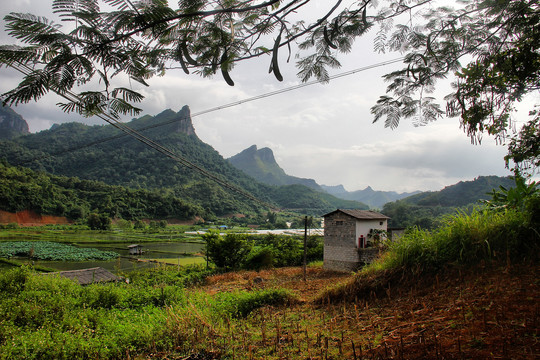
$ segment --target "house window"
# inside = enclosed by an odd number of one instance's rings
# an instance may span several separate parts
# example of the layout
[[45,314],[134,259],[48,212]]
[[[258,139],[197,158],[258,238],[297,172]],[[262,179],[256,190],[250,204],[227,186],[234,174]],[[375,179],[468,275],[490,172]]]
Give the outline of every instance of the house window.
[[383,224],[383,220],[382,222],[381,220],[379,224],[382,226]]
[[343,220],[338,220],[334,223],[337,225],[343,225]]

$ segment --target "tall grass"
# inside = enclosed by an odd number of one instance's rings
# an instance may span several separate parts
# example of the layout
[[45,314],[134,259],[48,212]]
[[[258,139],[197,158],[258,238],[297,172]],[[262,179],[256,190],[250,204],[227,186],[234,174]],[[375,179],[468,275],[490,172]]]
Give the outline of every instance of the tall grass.
[[436,273],[442,269],[454,265],[464,266],[493,261],[498,262],[514,262],[526,260],[537,261],[540,246],[540,234],[534,218],[529,213],[512,209],[501,211],[492,211],[488,209],[480,209],[468,214],[461,212],[444,218],[440,227],[432,232],[415,228],[408,229],[402,237],[388,244],[388,248],[380,259],[362,269],[356,277],[348,283],[324,290],[318,297],[317,302],[339,301],[380,294],[399,283],[408,275],[412,274],[414,279],[419,275],[427,275]]
[[208,273],[205,269],[196,268],[180,270],[168,267],[133,274],[129,283],[95,284],[83,287],[72,281],[64,278],[36,274],[26,267],[0,272],[0,359],[118,359],[163,351],[175,352],[178,347],[191,351],[208,326],[212,329],[225,326],[226,321],[230,322],[245,317],[260,307],[287,304],[292,298],[290,293],[281,289],[270,289],[251,292],[243,291],[210,295],[200,291],[185,289],[186,284],[200,283]]
[[427,269],[438,268],[451,264],[474,264],[481,261],[500,260],[519,260],[536,256],[539,243],[539,237],[534,228],[529,225],[529,219],[525,213],[514,210],[509,210],[502,212],[497,212],[486,210],[476,210],[469,214],[461,212],[444,218],[441,226],[432,232],[415,228],[409,229],[399,240],[389,243],[388,250],[382,258],[366,268],[365,272],[400,268],[413,269]]

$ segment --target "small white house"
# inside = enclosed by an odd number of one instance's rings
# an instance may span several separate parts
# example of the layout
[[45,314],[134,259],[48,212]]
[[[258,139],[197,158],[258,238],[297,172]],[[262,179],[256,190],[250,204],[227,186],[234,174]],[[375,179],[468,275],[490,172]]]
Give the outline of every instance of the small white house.
[[378,254],[378,248],[373,246],[376,238],[380,231],[387,231],[388,221],[389,217],[377,212],[368,210],[352,210],[338,209],[330,213],[324,215],[324,267],[331,270],[350,271],[356,270],[364,264],[372,261]]

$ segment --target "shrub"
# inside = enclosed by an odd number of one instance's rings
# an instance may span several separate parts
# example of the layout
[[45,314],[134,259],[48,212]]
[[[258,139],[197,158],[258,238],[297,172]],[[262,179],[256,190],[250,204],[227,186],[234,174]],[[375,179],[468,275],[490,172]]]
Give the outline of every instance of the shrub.
[[265,306],[269,306],[284,305],[289,303],[294,300],[294,296],[289,290],[279,288],[275,289],[246,292],[221,293],[214,299],[215,303],[216,311],[225,315],[229,315],[233,317],[247,317],[252,311]]
[[230,233],[223,237],[216,232],[209,232],[203,235],[203,238],[206,242],[206,255],[218,268],[227,269],[237,269],[242,267],[246,260],[253,246],[253,242],[247,239],[246,235],[240,234],[234,234]]
[[254,270],[258,271],[262,269],[268,269],[274,267],[275,258],[274,253],[271,248],[267,247],[263,247],[265,248],[260,248],[254,251],[248,256],[245,264],[245,268],[250,270]]
[[141,230],[146,228],[146,224],[142,221],[143,220],[137,219],[134,224],[133,227],[134,229]]
[[88,216],[87,220],[87,224],[91,230],[110,230],[112,221],[110,217],[105,214],[102,214],[92,213]]

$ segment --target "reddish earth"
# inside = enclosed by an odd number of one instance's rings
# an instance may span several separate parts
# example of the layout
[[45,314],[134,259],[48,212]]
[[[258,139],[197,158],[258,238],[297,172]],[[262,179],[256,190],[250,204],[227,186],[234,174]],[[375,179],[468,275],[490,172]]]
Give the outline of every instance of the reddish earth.
[[[319,268],[308,268],[307,282],[302,281],[302,268],[290,268],[253,272],[242,272],[217,275],[210,278],[203,290],[209,293],[278,286],[290,289],[297,294],[300,301],[285,309],[266,309],[264,317],[278,323],[283,334],[287,333],[295,341],[302,340],[303,333],[326,334],[328,341],[320,341],[320,347],[308,354],[292,352],[284,358],[295,359],[521,359],[540,359],[540,341],[538,335],[540,324],[539,264],[488,265],[480,265],[471,269],[453,269],[427,279],[417,279],[413,282],[406,279],[378,296],[341,302],[334,299],[328,304],[317,305],[322,289],[352,280],[352,275],[329,272]],[[264,342],[253,344],[253,351],[269,359]],[[256,334],[260,326],[257,319],[247,326],[248,332]],[[323,354],[325,346],[330,349],[339,347],[339,355]],[[298,325],[299,316],[303,325]]]
[[68,224],[72,223],[65,217],[61,217],[48,215],[41,215],[29,210],[26,210],[15,213],[12,213],[0,210],[0,224],[5,224],[16,223],[21,226],[36,226],[50,224]]

